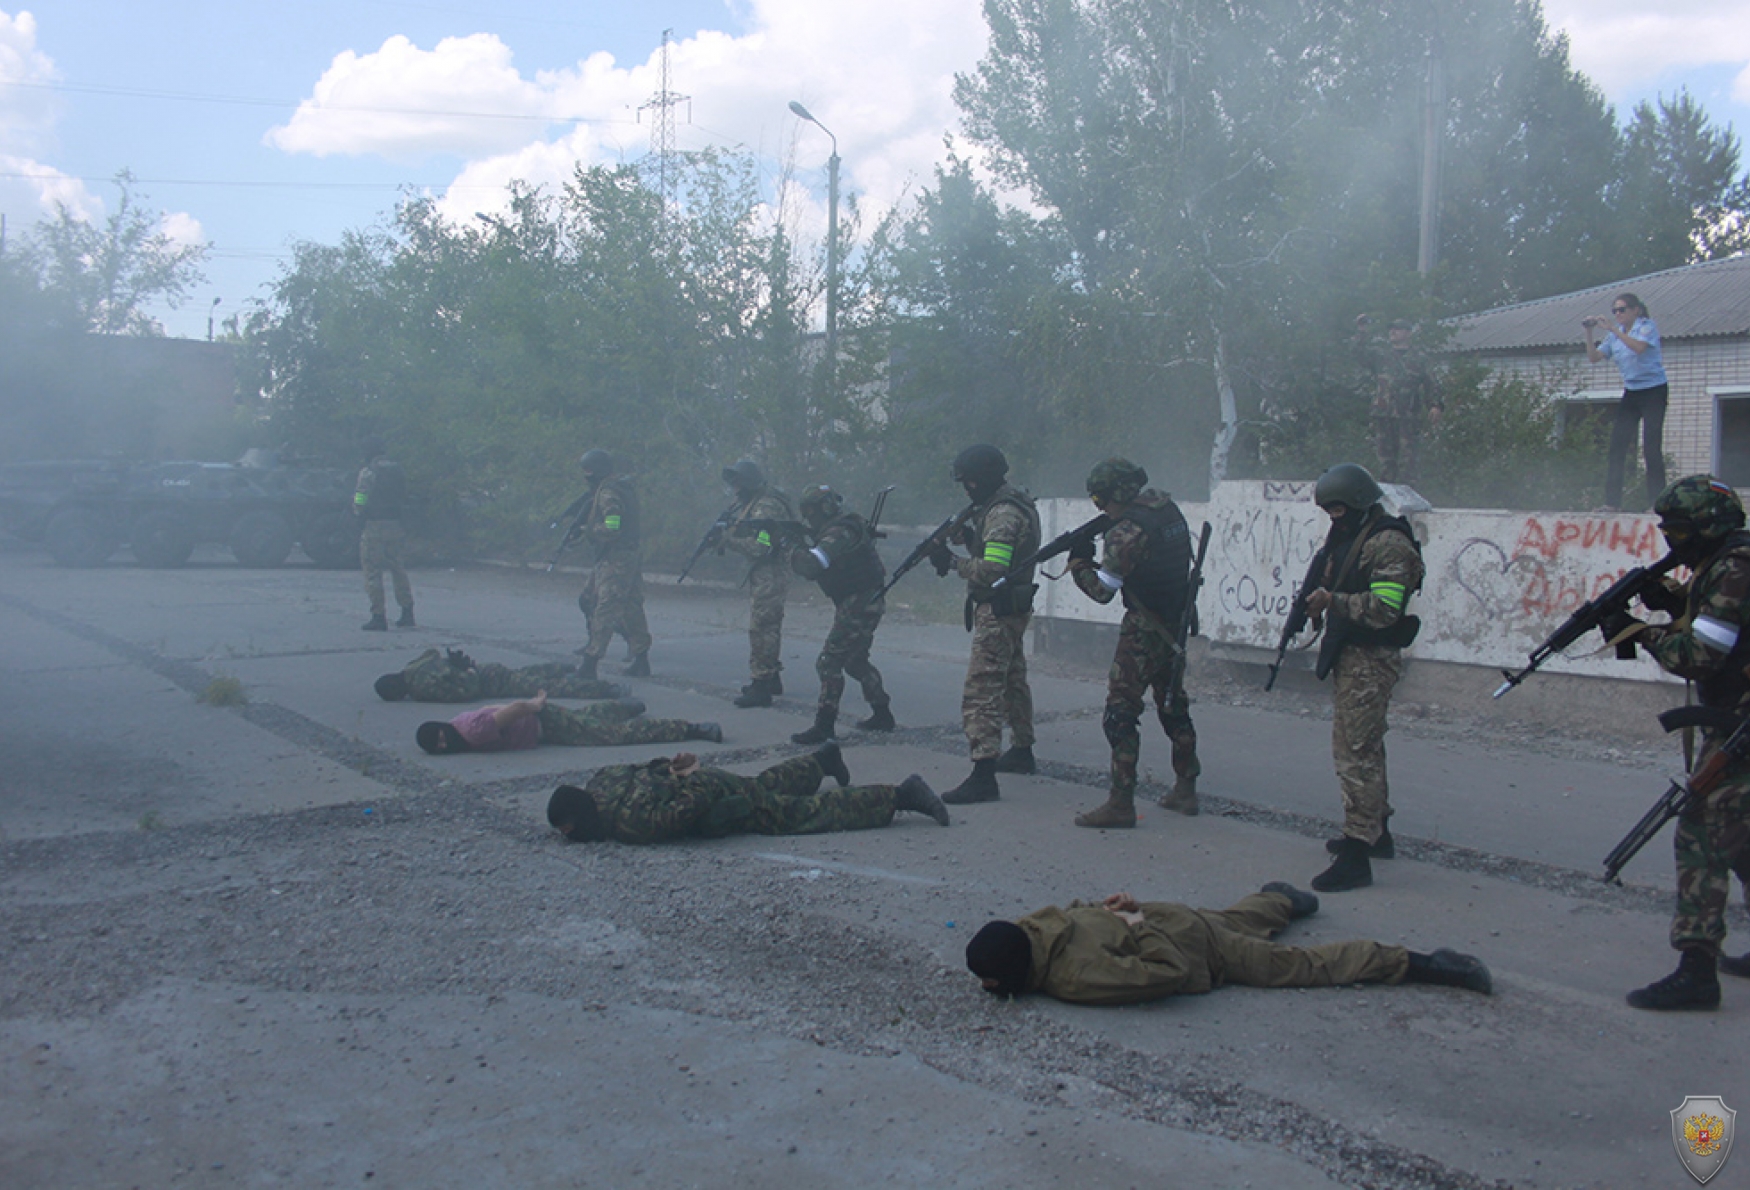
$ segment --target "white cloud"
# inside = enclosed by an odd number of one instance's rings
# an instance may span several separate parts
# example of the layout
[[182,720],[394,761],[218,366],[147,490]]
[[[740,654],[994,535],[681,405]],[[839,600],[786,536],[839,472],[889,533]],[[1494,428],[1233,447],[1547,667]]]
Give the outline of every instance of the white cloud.
[[206,240],[202,225],[198,219],[185,212],[169,212],[164,215],[161,221],[160,230],[174,243],[185,246],[196,246],[204,244]]
[[[38,154],[51,139],[61,107],[49,86],[59,78],[53,60],[38,47],[38,22],[29,11],[13,15],[0,10],[0,85],[0,100],[0,209],[28,220],[52,214],[59,203],[81,218],[92,218],[101,213],[102,205],[82,181],[38,160]],[[15,225],[9,235],[26,230]]]
[[1572,62],[1611,96],[1653,82],[1662,75],[1696,67],[1724,65],[1745,68],[1734,89],[1734,99],[1750,102],[1750,17],[1742,0],[1671,0],[1659,6],[1629,5],[1613,8],[1579,0],[1546,0],[1543,6],[1546,22],[1554,29],[1565,31],[1570,39]]

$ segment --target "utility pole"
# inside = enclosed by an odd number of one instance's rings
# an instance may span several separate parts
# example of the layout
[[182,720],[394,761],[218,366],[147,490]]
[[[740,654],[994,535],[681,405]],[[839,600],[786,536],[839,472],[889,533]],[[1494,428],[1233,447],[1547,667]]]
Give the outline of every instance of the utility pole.
[[638,109],[641,121],[643,112],[649,110],[653,112],[650,152],[656,159],[659,192],[666,208],[673,198],[672,187],[677,179],[674,108],[686,102],[690,119],[690,96],[676,94],[671,87],[671,49],[673,29],[667,29],[663,31],[660,65],[660,90]]
[[1425,276],[1437,265],[1439,253],[1439,213],[1446,104],[1442,37],[1436,28],[1429,36],[1423,114],[1423,156],[1422,160],[1418,255],[1418,274]]

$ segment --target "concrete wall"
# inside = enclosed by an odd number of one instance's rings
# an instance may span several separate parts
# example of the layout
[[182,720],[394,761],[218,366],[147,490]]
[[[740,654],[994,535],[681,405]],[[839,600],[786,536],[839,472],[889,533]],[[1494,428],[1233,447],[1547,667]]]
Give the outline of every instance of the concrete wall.
[[[1497,669],[1523,667],[1530,652],[1574,610],[1634,566],[1652,564],[1666,552],[1653,517],[1629,514],[1533,513],[1480,510],[1431,510],[1407,514],[1423,547],[1428,579],[1408,609],[1422,618],[1424,627],[1408,654],[1413,658]],[[1182,505],[1195,537],[1205,519],[1214,525],[1199,606],[1203,634],[1219,652],[1274,651],[1286,613],[1311,558],[1324,539],[1329,519],[1311,502],[1312,482],[1241,481],[1219,484],[1209,503]],[[1678,685],[1649,660],[1617,661],[1594,634],[1543,667],[1543,672]],[[1123,613],[1120,604],[1096,605],[1067,580],[1043,580],[1036,611],[1048,633],[1054,621],[1115,625]],[[1096,515],[1088,501],[1059,499],[1039,503],[1047,539]],[[1421,502],[1407,489],[1391,489],[1408,504]],[[1310,665],[1304,633],[1298,666]],[[1047,565],[1053,575],[1061,569],[1062,558]]]

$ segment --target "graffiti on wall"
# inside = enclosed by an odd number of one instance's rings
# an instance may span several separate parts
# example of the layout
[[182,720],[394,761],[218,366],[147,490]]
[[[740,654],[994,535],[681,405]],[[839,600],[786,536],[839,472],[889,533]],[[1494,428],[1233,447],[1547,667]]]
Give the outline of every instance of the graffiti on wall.
[[1488,621],[1521,620],[1537,624],[1563,617],[1608,588],[1630,568],[1657,560],[1665,550],[1655,524],[1641,517],[1538,514],[1525,517],[1510,551],[1493,538],[1472,537],[1464,541],[1453,556],[1450,572],[1453,583],[1473,600]]
[[[1224,619],[1241,624],[1259,617],[1278,622],[1286,617],[1313,555],[1321,547],[1327,527],[1323,514],[1309,507],[1303,490],[1291,510],[1256,505],[1234,509],[1217,523],[1210,577]],[[1309,489],[1310,484],[1265,484],[1267,500],[1270,489]]]

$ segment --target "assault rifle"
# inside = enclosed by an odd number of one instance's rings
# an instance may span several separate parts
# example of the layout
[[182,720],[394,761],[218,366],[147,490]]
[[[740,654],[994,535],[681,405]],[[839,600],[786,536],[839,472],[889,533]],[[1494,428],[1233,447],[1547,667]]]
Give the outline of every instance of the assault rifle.
[[1307,599],[1315,584],[1319,580],[1327,558],[1326,548],[1321,548],[1313,555],[1306,573],[1296,591],[1281,633],[1275,659],[1268,668],[1268,676],[1264,689],[1267,693],[1272,689],[1293,638],[1306,627],[1309,617]]
[[[1506,680],[1492,695],[1498,699],[1538,669],[1553,655],[1566,649],[1612,616],[1626,612],[1631,603],[1658,584],[1661,578],[1680,564],[1675,554],[1668,554],[1651,567],[1636,567],[1626,572],[1604,592],[1581,606],[1529,655],[1529,664],[1517,673],[1502,670]],[[1618,659],[1628,659],[1634,656],[1633,642],[1625,641],[1617,645]]]
[[895,570],[876,598],[883,597],[902,578],[924,560],[938,543],[945,544],[958,529],[965,524],[979,506],[970,503],[965,509],[943,521],[937,528],[924,538]]
[[879,524],[887,498],[892,491],[896,489],[896,485],[888,485],[878,492],[873,503],[872,510],[867,520],[870,535],[872,539],[883,539],[886,535],[879,530]]
[[549,530],[557,529],[561,523],[566,523],[566,528],[557,546],[546,567],[545,573],[552,573],[562,555],[574,539],[588,514],[596,489],[593,487],[569,506],[549,524]]
[[1193,634],[1197,623],[1196,599],[1203,584],[1203,572],[1206,555],[1212,532],[1212,525],[1206,521],[1202,527],[1193,565],[1188,577],[1185,604],[1174,637],[1182,650],[1187,646],[1189,637]]
[[[1082,524],[1067,531],[1011,566],[1010,573],[1017,573],[1078,547],[1087,546],[1116,523],[1111,516],[1102,513]],[[1003,586],[1009,576],[1005,574],[990,585],[993,590]]]
[[709,550],[719,545],[725,535],[735,523],[735,519],[746,505],[745,501],[738,500],[729,506],[721,513],[707,530],[677,577],[677,584],[684,581],[701,557]]
[[1660,724],[1667,732],[1697,726],[1731,731],[1724,741],[1697,770],[1685,779],[1672,779],[1667,790],[1642,818],[1605,858],[1603,881],[1620,884],[1619,872],[1663,827],[1666,822],[1682,814],[1694,798],[1705,797],[1717,787],[1730,769],[1750,758],[1750,717],[1741,718],[1721,708],[1684,707],[1667,711],[1659,716]]

